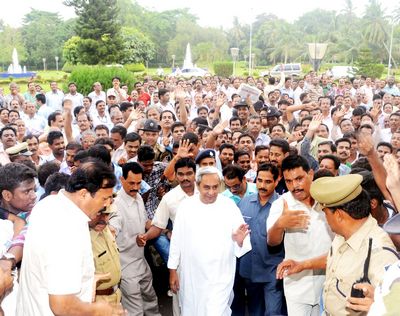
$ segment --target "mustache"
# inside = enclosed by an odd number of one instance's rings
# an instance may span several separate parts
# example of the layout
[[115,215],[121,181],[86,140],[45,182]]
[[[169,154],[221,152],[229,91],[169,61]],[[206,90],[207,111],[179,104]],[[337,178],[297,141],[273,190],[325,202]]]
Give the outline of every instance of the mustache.
[[99,220],[96,224],[97,225],[107,225],[108,223],[107,222],[103,220]]
[[136,192],[137,194],[138,190],[132,189],[134,190],[130,190],[130,192]]

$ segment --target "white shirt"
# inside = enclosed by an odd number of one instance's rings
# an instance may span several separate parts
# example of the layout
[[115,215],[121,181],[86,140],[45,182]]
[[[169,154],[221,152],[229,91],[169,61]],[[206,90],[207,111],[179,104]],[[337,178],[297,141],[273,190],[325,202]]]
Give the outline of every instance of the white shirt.
[[37,114],[45,119],[47,123],[48,117],[49,115],[54,112],[53,108],[51,108],[45,104],[38,109]]
[[46,93],[46,104],[55,111],[61,111],[62,109],[62,102],[64,98],[64,93],[60,90],[55,91],[57,92],[50,91]]
[[[180,185],[179,185],[164,195],[159,204],[155,212],[155,214],[152,220],[152,225],[162,229],[166,228],[168,224],[168,220],[171,219],[172,223],[174,223],[176,215],[177,210],[182,201],[189,197],[182,189]],[[195,194],[198,192],[195,188]]]
[[58,194],[49,196],[39,202],[32,210],[25,242],[20,279],[20,290],[18,294],[17,309],[16,315],[20,316],[43,315],[53,315],[49,305],[49,294],[56,295],[74,295],[84,302],[91,302],[94,273],[95,271],[88,223],[90,219],[69,199],[65,195],[62,189]]
[[246,237],[241,248],[232,240],[232,234],[244,221],[239,209],[231,199],[218,194],[216,202],[209,204],[203,204],[198,194],[182,201],[178,209],[171,241],[168,268],[173,269],[178,269],[180,286],[179,294],[182,316],[203,315],[210,315],[226,316],[231,315],[230,304],[235,273],[236,261],[236,256],[240,257],[251,250],[250,237]]
[[106,102],[106,95],[104,91],[100,91],[100,93],[98,94],[94,91],[91,92],[87,95],[92,99],[91,108],[91,109],[95,109],[96,105],[96,102],[100,100]]
[[[283,199],[285,199],[290,210],[304,210],[310,217],[310,223],[308,229],[304,230],[286,229],[284,237],[285,259],[291,259],[296,261],[300,261],[327,254],[330,248],[333,236],[331,231],[327,223],[324,212],[316,209],[315,205],[311,208],[294,198],[290,191],[283,194],[280,198],[273,202],[270,210],[270,214],[267,219],[267,231],[273,226],[282,213],[283,209]],[[326,274],[322,271],[305,270],[302,272],[285,277],[284,282],[284,289],[286,298],[297,303],[309,304],[314,305],[319,303]]]
[[64,100],[68,99],[72,101],[73,107],[72,112],[78,106],[83,106],[83,95],[77,92],[77,93],[73,95],[69,93],[64,96]]
[[24,121],[26,125],[27,132],[32,134],[38,136],[43,133],[44,130],[47,124],[46,120],[41,116],[40,117],[37,113],[31,118],[25,114],[22,118]]

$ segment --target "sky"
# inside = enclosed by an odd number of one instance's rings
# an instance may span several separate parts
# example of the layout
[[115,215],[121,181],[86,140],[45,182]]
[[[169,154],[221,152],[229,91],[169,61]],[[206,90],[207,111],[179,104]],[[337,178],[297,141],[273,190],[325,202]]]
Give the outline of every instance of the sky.
[[[196,0],[137,0],[138,3],[148,9],[160,11],[172,9],[189,7],[191,13],[195,15],[199,18],[198,22],[202,26],[222,27],[226,29],[230,27],[234,16],[238,17],[241,23],[249,23],[254,20],[254,17],[262,13],[272,13],[291,22],[295,20],[304,13],[318,8],[323,9],[340,11],[340,8],[344,6],[345,0],[326,1],[322,0],[305,0],[301,1],[297,0],[252,0],[240,1]],[[30,12],[30,8],[60,13],[60,15],[66,19],[74,17],[74,12],[72,8],[64,6],[61,0],[3,0],[0,12],[0,18],[7,24],[16,27],[21,25],[24,15]],[[381,0],[382,6],[388,15],[392,9],[400,5],[398,0]],[[362,15],[368,0],[352,0],[355,10],[358,15]]]

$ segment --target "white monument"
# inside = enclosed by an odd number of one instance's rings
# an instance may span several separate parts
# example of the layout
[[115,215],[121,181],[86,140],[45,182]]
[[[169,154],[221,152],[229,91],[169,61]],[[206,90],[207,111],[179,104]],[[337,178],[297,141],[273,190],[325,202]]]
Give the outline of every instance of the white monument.
[[21,74],[22,72],[22,68],[19,64],[18,58],[18,54],[16,48],[13,49],[12,58],[12,63],[8,68],[8,73],[13,74]]

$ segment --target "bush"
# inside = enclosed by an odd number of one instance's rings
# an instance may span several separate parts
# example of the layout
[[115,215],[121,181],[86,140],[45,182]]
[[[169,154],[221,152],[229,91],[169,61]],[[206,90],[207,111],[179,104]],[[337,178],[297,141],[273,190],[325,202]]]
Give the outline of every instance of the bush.
[[134,73],[137,72],[141,72],[145,71],[145,67],[144,64],[140,63],[136,63],[138,64],[125,64],[124,67],[127,70]]
[[[101,66],[76,66],[72,72],[69,78],[69,82],[75,82],[77,86],[79,92],[85,95],[89,94],[92,90],[93,83],[97,81],[101,83],[105,90],[112,86],[112,78],[116,76],[121,77],[121,83],[127,84],[130,89],[136,81],[136,77],[132,75],[132,73],[122,68],[109,67]],[[65,83],[64,90],[67,91],[68,83]]]
[[386,67],[382,64],[370,64],[361,68],[357,73],[358,74],[366,76],[364,77],[369,77],[373,79],[380,79],[385,68]]
[[69,73],[71,73],[77,66],[70,63],[69,62],[65,62],[62,68],[62,71]]
[[233,63],[231,62],[215,62],[213,66],[215,74],[215,75],[223,77],[230,77],[233,73]]

